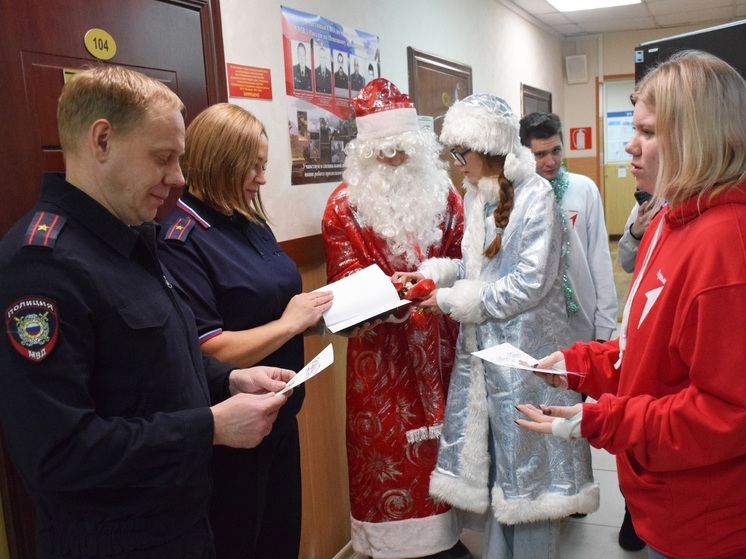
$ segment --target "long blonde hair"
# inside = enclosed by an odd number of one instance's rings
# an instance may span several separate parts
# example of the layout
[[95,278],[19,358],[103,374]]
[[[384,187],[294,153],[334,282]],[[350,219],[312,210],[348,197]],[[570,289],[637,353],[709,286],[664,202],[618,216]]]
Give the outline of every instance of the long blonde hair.
[[713,55],[699,51],[681,51],[650,71],[637,85],[631,96],[632,103],[643,102],[655,112],[655,130],[660,161],[657,178],[656,195],[667,200],[672,206],[694,196],[710,192],[713,197],[725,189],[746,181],[746,81],[733,67]]
[[205,109],[188,126],[185,137],[185,151],[180,160],[188,191],[217,211],[229,215],[238,213],[255,222],[267,222],[268,218],[258,192],[250,205],[246,200],[243,191],[243,182],[257,164],[260,139],[267,136],[264,126],[257,118],[239,106],[226,103],[220,103]]

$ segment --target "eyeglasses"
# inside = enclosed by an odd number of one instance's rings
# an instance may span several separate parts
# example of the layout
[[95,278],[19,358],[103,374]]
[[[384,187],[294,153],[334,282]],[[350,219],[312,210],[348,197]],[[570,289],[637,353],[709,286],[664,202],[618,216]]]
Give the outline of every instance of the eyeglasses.
[[459,153],[454,147],[450,152],[456,162],[457,162],[461,165],[466,165],[465,156],[473,150],[467,149]]

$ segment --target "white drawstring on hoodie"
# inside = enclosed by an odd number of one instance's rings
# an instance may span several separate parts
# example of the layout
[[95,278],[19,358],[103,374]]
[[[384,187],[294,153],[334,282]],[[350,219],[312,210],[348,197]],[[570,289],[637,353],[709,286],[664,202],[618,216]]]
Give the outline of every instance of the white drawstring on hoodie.
[[626,346],[629,316],[633,300],[645,273],[653,252],[659,240],[662,230],[665,218],[662,218],[660,221],[642,264],[642,267],[636,277],[628,296],[623,313],[623,317],[619,342],[619,357],[617,361],[614,365],[615,369],[620,369],[624,353]]

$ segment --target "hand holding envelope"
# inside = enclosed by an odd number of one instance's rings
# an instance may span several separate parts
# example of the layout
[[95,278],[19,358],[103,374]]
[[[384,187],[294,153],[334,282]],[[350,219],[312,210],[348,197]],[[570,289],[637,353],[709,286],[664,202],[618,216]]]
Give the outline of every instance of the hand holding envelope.
[[560,352],[555,352],[539,361],[508,342],[472,353],[476,356],[497,365],[531,371],[541,377],[550,385],[560,388],[567,388],[567,384],[564,376],[569,374],[583,376],[584,373],[566,371],[564,367],[564,355]]
[[[565,370],[563,353],[557,351],[539,361],[509,343],[504,343],[472,354],[497,365],[530,371],[541,377],[549,384],[557,388],[567,388],[566,374],[581,375],[585,374]],[[540,433],[551,434],[569,441],[580,437],[580,423],[582,419],[582,403],[574,406],[548,406],[541,404],[537,407],[530,404],[520,404],[515,406],[517,410],[529,419],[516,418],[516,424],[522,427]]]
[[329,344],[300,371],[288,382],[285,388],[275,394],[280,395],[298,386],[319,373],[334,362],[333,346]]

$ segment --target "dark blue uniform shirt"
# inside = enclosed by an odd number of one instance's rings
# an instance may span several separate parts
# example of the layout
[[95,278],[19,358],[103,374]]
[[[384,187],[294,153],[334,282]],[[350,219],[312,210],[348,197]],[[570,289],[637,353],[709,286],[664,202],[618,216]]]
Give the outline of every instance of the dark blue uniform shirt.
[[[166,239],[159,248],[163,261],[187,293],[197,322],[197,328],[202,342],[224,331],[240,331],[258,327],[280,318],[291,298],[302,291],[302,281],[296,265],[284,252],[267,224],[253,222],[238,214],[229,217],[214,210],[186,191],[172,212],[162,221],[161,236]],[[303,334],[294,337],[257,364],[287,368],[297,372],[304,366]],[[278,419],[295,416],[301,407],[306,388],[302,385],[295,389],[289,400],[280,410]]]
[[130,550],[151,548],[178,537],[206,515],[210,491],[209,465],[212,452],[213,420],[209,405],[226,397],[226,383],[231,367],[201,356],[192,312],[156,256],[156,225],[129,227],[80,190],[56,176],[46,176],[40,202],[0,241],[0,307],[4,312],[7,334],[0,336],[0,417],[11,455],[37,506],[38,545],[50,553],[89,556],[124,554]]

